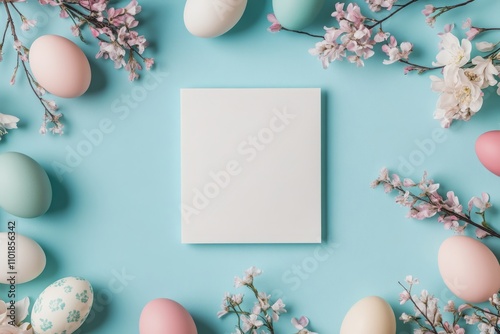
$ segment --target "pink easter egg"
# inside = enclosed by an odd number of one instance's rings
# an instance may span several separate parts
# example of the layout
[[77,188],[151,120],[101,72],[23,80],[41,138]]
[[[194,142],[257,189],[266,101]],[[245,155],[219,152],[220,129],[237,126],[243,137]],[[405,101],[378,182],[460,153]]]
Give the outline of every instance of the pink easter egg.
[[89,87],[91,80],[91,70],[89,62],[82,50],[73,42],[61,36],[53,35],[45,35],[36,39],[31,46],[29,54],[29,61],[33,75],[38,83],[48,91],[54,95],[64,98],[75,98],[85,93]]
[[439,249],[438,258],[438,265],[440,273],[447,287],[458,297],[469,303],[479,303],[487,301],[495,293],[500,290],[500,266],[497,259],[490,249],[481,242],[475,239],[465,236],[453,236],[444,241]]
[[139,325],[139,330],[140,334],[197,334],[197,328],[191,316],[183,306],[172,300],[164,298],[159,298],[151,301],[144,307],[140,316]]
[[495,131],[490,131],[483,134],[477,139],[475,146],[476,153],[481,163],[490,171],[496,175],[500,176],[500,130],[493,130]]

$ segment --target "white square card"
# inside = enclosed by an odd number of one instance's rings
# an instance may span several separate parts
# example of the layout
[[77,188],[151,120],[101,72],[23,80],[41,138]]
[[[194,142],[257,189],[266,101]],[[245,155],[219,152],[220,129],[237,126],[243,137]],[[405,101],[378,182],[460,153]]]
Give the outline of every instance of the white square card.
[[181,89],[181,195],[182,243],[321,243],[321,93],[320,89]]

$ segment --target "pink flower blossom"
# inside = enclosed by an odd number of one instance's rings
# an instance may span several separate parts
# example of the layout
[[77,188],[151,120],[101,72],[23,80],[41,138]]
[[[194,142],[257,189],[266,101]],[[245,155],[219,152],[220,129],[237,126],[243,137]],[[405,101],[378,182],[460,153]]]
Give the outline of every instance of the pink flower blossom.
[[292,318],[291,322],[294,327],[299,330],[303,330],[304,329],[308,326],[309,322],[309,320],[307,317],[303,316],[298,319],[296,318]]
[[472,27],[472,25],[471,18],[468,18],[463,22],[462,27],[463,29],[467,29]]
[[398,47],[396,38],[391,35],[389,43],[382,46],[382,51],[386,53],[389,58],[383,61],[383,64],[391,64],[398,61],[402,59],[404,60],[408,60],[409,56],[413,50],[413,46],[412,43],[404,42]]
[[454,325],[447,323],[449,322],[444,322],[443,325],[443,329],[445,329],[446,333],[463,334],[465,334],[465,329],[462,328],[458,325]]
[[458,232],[460,227],[458,219],[458,217],[451,215],[443,215],[439,217],[438,218],[438,222],[440,222],[444,224],[444,228],[448,230],[452,230]]
[[468,31],[466,33],[467,39],[470,40],[474,39],[481,31],[481,30],[474,27],[473,27]]
[[491,207],[491,203],[489,201],[489,195],[486,193],[482,193],[481,198],[476,197],[472,197],[468,204],[468,208],[470,212],[471,211],[473,206],[474,206],[478,209],[480,213],[482,213]]
[[22,23],[21,28],[23,31],[27,31],[31,28],[36,26],[37,21],[35,20],[30,20],[26,19],[23,15],[22,19]]
[[400,305],[402,305],[406,303],[410,298],[410,295],[406,290],[399,294]]
[[443,29],[443,32],[438,33],[438,36],[441,36],[452,31],[454,28],[454,24],[452,23],[450,24],[446,24]]
[[268,29],[269,32],[279,32],[282,28],[281,24],[279,22],[275,16],[273,13],[267,15],[267,17],[268,21],[271,22],[271,25]]
[[316,43],[315,48],[310,49],[309,52],[312,55],[318,56],[322,63],[324,68],[327,69],[330,63],[336,60],[341,60],[345,55],[345,46],[336,42],[336,38],[343,32],[339,30],[334,28],[326,28],[326,33],[323,41]]
[[456,196],[455,195],[453,191],[448,191],[447,194],[447,198],[445,202],[444,203],[447,209],[453,211],[457,213],[461,213],[462,211],[462,206],[459,201],[458,197]]
[[436,20],[435,16],[430,16],[426,18],[426,22],[430,27],[434,27],[434,25],[436,21]]
[[351,22],[354,26],[359,26],[363,23],[366,18],[361,14],[361,10],[359,6],[358,5],[353,3],[349,3],[347,9],[347,11],[346,20]]
[[134,16],[141,12],[141,6],[139,6],[137,1],[136,0],[132,0],[125,8],[125,11],[129,14],[133,16]]
[[146,58],[144,59],[145,65],[147,70],[150,70],[153,66],[155,62],[154,58]]
[[339,22],[345,18],[344,3],[341,3],[339,2],[335,4],[335,10],[331,15],[331,16],[336,18],[338,22]]
[[444,307],[444,311],[447,312],[448,312],[452,313],[456,311],[455,305],[454,301],[450,300],[446,303],[448,304]]
[[435,12],[435,7],[431,4],[429,4],[425,6],[424,10],[422,10],[422,14],[426,16],[428,16]]
[[390,35],[390,34],[385,32],[381,30],[375,35],[374,40],[375,42],[379,43],[384,41],[388,39]]
[[366,4],[367,2],[369,5],[370,10],[374,11],[372,12],[377,12],[384,8],[388,10],[391,10],[394,4],[397,0],[366,0]]

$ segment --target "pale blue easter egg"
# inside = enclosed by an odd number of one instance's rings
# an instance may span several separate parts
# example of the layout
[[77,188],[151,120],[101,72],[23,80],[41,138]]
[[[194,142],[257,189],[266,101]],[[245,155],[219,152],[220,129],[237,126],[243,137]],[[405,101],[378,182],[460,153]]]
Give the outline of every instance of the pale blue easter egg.
[[283,27],[293,30],[299,30],[303,29],[312,23],[317,16],[324,4],[324,0],[273,0],[273,10],[277,19]]
[[0,207],[9,213],[15,216],[25,218],[33,218],[42,215],[49,209],[52,199],[52,188],[48,177],[44,169],[33,159],[21,153],[14,152],[0,153]]

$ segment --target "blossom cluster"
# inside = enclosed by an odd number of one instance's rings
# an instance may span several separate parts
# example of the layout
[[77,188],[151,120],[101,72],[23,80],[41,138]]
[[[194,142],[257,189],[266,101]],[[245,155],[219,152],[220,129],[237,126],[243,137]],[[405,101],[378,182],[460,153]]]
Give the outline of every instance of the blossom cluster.
[[77,5],[72,5],[73,1],[47,0],[40,0],[40,3],[60,7],[60,16],[64,18],[71,18],[75,24],[71,27],[72,34],[83,39],[82,31],[83,27],[87,26],[93,37],[99,40],[99,45],[100,49],[95,58],[101,58],[113,60],[116,69],[124,67],[129,73],[129,79],[132,81],[139,77],[137,71],[143,68],[136,58],[138,57],[145,62],[146,69],[150,69],[154,63],[154,58],[146,58],[142,56],[147,46],[147,39],[134,30],[139,23],[135,16],[142,11],[137,0],[133,0],[123,8],[108,7],[109,0],[78,0]]
[[[390,175],[388,170],[384,168],[377,179],[373,181],[371,185],[373,188],[382,185],[386,193],[397,191],[398,193],[395,199],[396,203],[409,208],[408,217],[413,219],[422,220],[438,215],[438,221],[444,225],[444,228],[449,229],[461,234],[468,225],[476,227],[475,233],[477,238],[483,238],[491,236],[500,238],[500,234],[496,232],[490,227],[486,221],[485,213],[491,206],[488,194],[483,193],[481,197],[473,197],[469,200],[466,211],[453,191],[448,191],[444,197],[439,192],[440,184],[435,182],[427,177],[426,171],[418,183],[408,178],[402,179],[399,175],[395,174]],[[482,220],[479,224],[472,220],[471,215],[475,207],[475,212]],[[411,190],[415,188],[418,193]]]
[[[467,121],[483,107],[484,89],[498,85],[497,94],[500,95],[500,85],[498,79],[500,68],[500,40],[492,41],[481,41],[475,44],[474,51],[471,40],[488,31],[499,31],[498,26],[489,28],[474,26],[470,18],[466,19],[462,27],[465,31],[466,38],[461,41],[452,33],[455,24],[445,24],[444,32],[438,33],[441,39],[436,60],[431,66],[419,65],[409,60],[415,46],[411,42],[405,41],[399,44],[395,36],[383,30],[382,25],[404,9],[422,0],[408,0],[402,4],[395,0],[364,0],[372,12],[386,12],[385,16],[380,18],[363,16],[359,5],[355,3],[335,3],[335,9],[331,15],[337,22],[337,26],[325,28],[325,35],[316,35],[301,31],[290,30],[280,24],[273,14],[267,15],[272,24],[269,30],[275,32],[282,30],[305,34],[322,39],[308,52],[318,57],[325,69],[334,61],[346,59],[360,66],[364,66],[364,61],[376,53],[375,45],[381,43],[381,50],[388,58],[382,61],[387,65],[399,62],[405,64],[404,74],[415,71],[421,74],[431,70],[442,70],[443,77],[431,76],[432,83],[431,88],[440,94],[434,114],[434,118],[440,121],[443,127],[449,127],[455,119]],[[434,26],[438,17],[454,9],[468,5],[476,0],[457,0],[444,6],[425,5],[421,11],[428,25]],[[472,57],[471,52],[476,51],[483,54]]]
[[7,305],[4,301],[0,300],[0,333],[5,334],[33,334],[33,330],[30,324],[26,322],[21,322],[26,318],[28,314],[29,304],[29,298],[25,298],[20,300],[15,303],[15,310],[16,322],[14,326],[12,323],[13,321],[10,317],[10,313]]
[[[286,312],[285,305],[281,299],[271,302],[271,296],[264,292],[258,291],[254,285],[254,279],[262,274],[262,270],[255,267],[251,267],[245,271],[244,277],[235,277],[234,284],[235,288],[246,287],[250,289],[256,300],[250,311],[243,310],[244,294],[234,294],[226,293],[223,299],[221,309],[217,314],[219,318],[231,313],[237,314],[238,322],[234,334],[258,334],[275,333],[274,323],[279,320],[281,315]],[[291,321],[292,325],[298,330],[297,334],[318,334],[308,330],[307,328],[309,321],[305,316],[298,319],[294,317]]]
[[[440,121],[443,127],[449,127],[454,120],[468,120],[481,109],[483,102],[483,98],[484,94],[483,90],[491,86],[496,86],[498,82],[496,78],[499,73],[500,66],[496,65],[500,59],[500,54],[497,52],[490,53],[484,57],[478,55],[471,60],[472,44],[469,39],[463,39],[460,42],[457,37],[450,32],[441,35],[440,50],[436,57],[437,61],[433,63],[434,66],[443,67],[443,77],[431,76],[432,85],[432,89],[440,94],[437,104],[434,117]],[[490,52],[494,46],[486,42],[481,44],[477,43],[476,48],[482,52]],[[500,84],[496,93],[500,94]]]
[[0,113],[0,140],[4,135],[8,133],[7,129],[13,129],[17,128],[17,123],[20,120],[16,117],[11,115],[3,114]]
[[[322,41],[318,42],[314,48],[308,51],[313,55],[318,56],[322,63],[325,69],[334,61],[345,58],[358,66],[364,66],[364,61],[374,55],[373,46],[377,43],[381,42],[387,39],[388,35],[381,30],[372,37],[372,26],[366,26],[367,18],[362,15],[359,5],[349,3],[347,7],[344,11],[345,3],[336,3],[334,12],[330,15],[335,18],[339,27],[325,27],[326,32]],[[377,6],[381,6],[384,1],[381,1]]]
[[[131,81],[139,77],[138,71],[142,69],[141,61],[148,70],[154,65],[154,58],[144,58],[143,54],[147,46],[147,40],[135,30],[139,23],[136,16],[141,10],[137,0],[131,0],[124,8],[117,8],[109,6],[110,0],[38,0],[37,5],[57,7],[60,11],[60,18],[69,18],[73,23],[71,30],[74,35],[85,41],[82,31],[83,27],[88,27],[91,36],[98,40],[99,50],[95,58],[102,58],[112,60],[116,69],[123,68],[128,72]],[[17,60],[10,82],[11,85],[15,84],[19,69],[23,72],[31,89],[38,99],[44,110],[44,116],[39,132],[43,134],[50,132],[56,134],[64,134],[64,126],[61,121],[63,115],[57,112],[58,106],[55,101],[43,97],[47,92],[35,79],[28,66],[29,47],[19,39],[16,22],[22,31],[26,31],[36,26],[37,22],[26,17],[22,12],[18,3],[27,2],[24,0],[12,0],[8,1],[0,1],[0,5],[4,8],[7,18],[6,25],[0,41],[0,61],[1,61],[8,31],[12,36],[14,49],[16,54]],[[13,116],[3,114],[0,118],[0,138],[7,133],[6,129],[13,129],[19,120]]]
[[[408,287],[400,283],[404,290],[400,294],[399,298],[401,306],[409,301],[413,306],[413,314],[402,313],[399,319],[405,323],[416,325],[413,334],[465,334],[466,330],[461,326],[465,322],[466,325],[477,325],[477,328],[481,334],[497,334],[500,330],[500,298],[498,294],[495,294],[488,300],[493,309],[482,307],[472,304],[466,303],[456,307],[454,300],[448,300],[446,305],[443,308],[444,314],[441,310],[438,304],[439,300],[425,289],[421,291],[419,295],[412,293],[413,286],[419,284],[419,280],[411,276],[407,276],[405,280]],[[447,317],[450,318],[450,321],[443,320]]]

